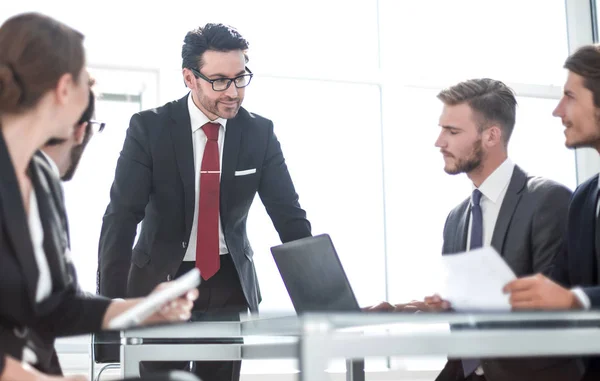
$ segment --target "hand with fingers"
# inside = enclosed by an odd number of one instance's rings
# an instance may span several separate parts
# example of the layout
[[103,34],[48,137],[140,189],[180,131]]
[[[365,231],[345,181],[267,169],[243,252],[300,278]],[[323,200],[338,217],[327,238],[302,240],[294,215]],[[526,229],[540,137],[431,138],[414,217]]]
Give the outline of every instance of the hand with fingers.
[[437,294],[432,296],[428,297],[423,301],[414,300],[408,303],[403,303],[394,305],[387,302],[382,302],[374,306],[365,307],[361,310],[368,312],[414,312],[437,312],[450,309],[450,303],[444,300]]
[[525,310],[529,309],[550,310],[558,310],[581,309],[583,308],[578,299],[572,291],[564,288],[542,274],[538,274],[513,280],[503,288],[504,293],[510,294],[509,300],[513,310]]
[[425,298],[423,304],[422,302],[424,312],[441,312],[450,310],[451,306],[450,302],[444,299],[438,294],[434,294]]
[[361,308],[362,311],[367,312],[394,312],[395,310],[395,306],[389,303],[384,301],[385,302],[380,302],[379,304],[371,306],[369,306]]
[[[194,302],[199,296],[198,289],[193,289],[178,298],[166,303],[156,312],[145,320],[144,320],[143,324],[152,324],[168,322],[186,321],[190,319],[191,315],[191,312]],[[158,285],[153,292],[157,292],[167,286],[168,282],[166,282]]]

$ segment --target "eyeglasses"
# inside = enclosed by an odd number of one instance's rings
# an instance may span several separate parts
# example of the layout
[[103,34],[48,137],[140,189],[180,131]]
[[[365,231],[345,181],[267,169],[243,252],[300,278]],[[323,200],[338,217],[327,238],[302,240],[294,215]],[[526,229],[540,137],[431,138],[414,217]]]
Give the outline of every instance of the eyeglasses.
[[94,132],[98,133],[102,132],[105,127],[106,123],[105,122],[101,122],[94,120],[89,120],[88,123],[89,126],[94,129]]
[[249,85],[254,74],[246,67],[245,69],[248,73],[238,76],[234,78],[228,78],[210,79],[202,74],[198,70],[194,68],[189,68],[195,76],[200,78],[210,83],[214,91],[223,91],[227,90],[230,86],[232,82],[234,83],[236,88],[243,88]]

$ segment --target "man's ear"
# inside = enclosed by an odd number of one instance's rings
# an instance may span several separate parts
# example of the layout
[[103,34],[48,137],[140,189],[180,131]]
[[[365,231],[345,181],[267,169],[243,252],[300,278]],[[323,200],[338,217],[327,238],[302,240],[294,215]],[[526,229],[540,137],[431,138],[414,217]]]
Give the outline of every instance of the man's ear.
[[193,90],[195,90],[196,86],[196,82],[195,80],[196,78],[190,69],[184,68],[182,71],[184,82],[188,89]]
[[484,144],[489,147],[495,146],[499,144],[503,144],[502,135],[503,134],[502,130],[499,126],[493,125],[485,130],[483,134],[483,136]]
[[85,136],[85,132],[88,124],[88,122],[84,122],[80,124],[78,124],[75,128],[74,135],[74,139],[77,145],[82,144]]

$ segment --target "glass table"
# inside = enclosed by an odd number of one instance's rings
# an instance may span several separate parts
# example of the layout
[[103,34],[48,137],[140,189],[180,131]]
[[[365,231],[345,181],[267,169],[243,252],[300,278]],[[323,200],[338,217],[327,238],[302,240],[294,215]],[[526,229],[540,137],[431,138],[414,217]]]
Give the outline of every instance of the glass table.
[[138,376],[140,361],[202,361],[264,359],[298,359],[301,380],[322,381],[330,379],[325,371],[331,359],[347,359],[347,379],[355,381],[364,380],[362,360],[367,357],[414,356],[436,356],[490,358],[530,356],[563,356],[600,355],[600,311],[576,312],[451,313],[352,313],[306,314],[299,316],[278,317],[266,315],[242,316],[240,321],[209,321],[157,326],[124,330],[120,334],[122,376]]

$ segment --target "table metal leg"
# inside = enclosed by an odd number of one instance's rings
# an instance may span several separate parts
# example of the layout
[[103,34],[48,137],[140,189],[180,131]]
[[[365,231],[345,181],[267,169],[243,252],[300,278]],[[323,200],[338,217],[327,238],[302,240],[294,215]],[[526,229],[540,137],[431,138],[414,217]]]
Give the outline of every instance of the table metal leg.
[[365,359],[352,359],[346,361],[346,366],[347,370],[346,375],[346,381],[365,381]]
[[328,377],[325,371],[329,362],[330,356],[329,344],[331,327],[327,322],[312,321],[306,322],[299,343],[299,352],[300,381],[327,381]]
[[120,355],[121,367],[121,375],[123,378],[130,377],[140,377],[139,367],[142,360],[138,354],[141,345],[121,345]]

